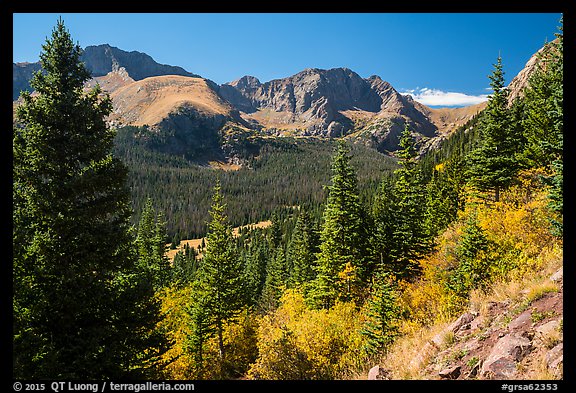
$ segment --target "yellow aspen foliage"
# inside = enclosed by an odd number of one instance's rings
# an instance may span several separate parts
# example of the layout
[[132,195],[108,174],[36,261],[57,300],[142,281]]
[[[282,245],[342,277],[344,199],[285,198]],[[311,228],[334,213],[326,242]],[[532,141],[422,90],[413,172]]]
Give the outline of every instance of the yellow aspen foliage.
[[258,330],[258,345],[259,357],[249,371],[248,377],[252,379],[338,379],[344,377],[344,373],[362,366],[363,355],[361,349],[365,340],[359,332],[363,322],[363,316],[353,303],[337,301],[334,306],[328,309],[313,310],[306,307],[301,293],[295,290],[286,290],[282,297],[280,307],[262,318]]
[[246,308],[242,310],[235,322],[226,324],[223,331],[223,336],[227,351],[227,356],[225,364],[218,363],[218,342],[214,337],[207,341],[204,355],[205,363],[200,367],[194,363],[194,355],[189,349],[188,339],[191,333],[190,328],[190,317],[187,310],[194,294],[190,286],[179,289],[172,287],[164,288],[159,294],[162,304],[162,311],[165,317],[156,328],[164,331],[172,345],[170,349],[162,356],[163,369],[161,375],[163,379],[177,380],[198,379],[221,379],[223,374],[232,377],[239,377],[247,372],[249,365],[255,361],[257,354],[256,339],[257,319]]
[[519,184],[511,187],[501,194],[500,202],[486,203],[481,199],[469,195],[465,210],[460,212],[458,219],[436,238],[436,250],[421,260],[422,273],[419,279],[410,283],[401,283],[401,296],[399,300],[407,316],[401,328],[402,333],[414,331],[423,326],[446,321],[460,313],[467,305],[467,300],[449,290],[448,282],[451,274],[458,269],[461,262],[458,251],[462,244],[466,223],[472,215],[476,215],[478,224],[484,233],[489,244],[488,249],[478,251],[471,264],[484,264],[488,266],[487,276],[491,282],[523,277],[542,268],[562,245],[562,240],[551,235],[549,221],[551,213],[547,206],[546,190],[537,182],[542,170],[523,171],[519,177]]
[[168,351],[162,357],[162,362],[164,366],[162,373],[162,378],[178,380],[191,379],[194,366],[193,357],[186,349],[187,338],[190,334],[188,319],[189,317],[186,311],[187,305],[189,304],[192,291],[190,287],[185,287],[181,289],[174,287],[166,287],[161,290],[160,294],[162,314],[166,317],[160,322],[158,328],[166,332],[168,340],[172,345]]

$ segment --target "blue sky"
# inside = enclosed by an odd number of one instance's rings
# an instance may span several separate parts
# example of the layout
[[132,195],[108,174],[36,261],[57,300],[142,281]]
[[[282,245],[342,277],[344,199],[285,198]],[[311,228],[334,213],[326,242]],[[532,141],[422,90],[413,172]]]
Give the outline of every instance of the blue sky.
[[177,65],[220,84],[251,74],[263,82],[292,75],[306,68],[321,68],[348,67],[364,78],[377,74],[402,93],[410,93],[422,103],[433,106],[461,106],[483,101],[490,92],[488,78],[499,53],[502,57],[507,84],[522,69],[528,60],[545,42],[555,38],[561,15],[557,13],[343,13],[243,13],[231,14],[111,13],[51,14],[15,13],[13,17],[13,62],[37,61],[42,45],[61,15],[73,38],[83,47],[105,43],[127,51],[135,50],[149,54],[159,63]]

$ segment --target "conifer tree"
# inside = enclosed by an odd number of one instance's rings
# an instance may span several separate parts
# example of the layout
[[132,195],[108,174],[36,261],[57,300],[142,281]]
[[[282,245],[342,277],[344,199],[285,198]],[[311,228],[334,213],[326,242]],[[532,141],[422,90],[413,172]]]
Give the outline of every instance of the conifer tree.
[[168,258],[166,254],[166,224],[161,213],[156,214],[151,199],[147,199],[141,216],[136,239],[136,244],[138,259],[143,269],[149,272],[149,278],[157,290],[166,285],[171,273]]
[[464,204],[463,189],[465,181],[462,174],[463,166],[461,160],[457,158],[453,158],[445,163],[439,164],[432,172],[432,177],[426,186],[427,190],[427,198],[425,218],[427,230],[430,236],[434,237],[443,230],[453,221],[457,218],[457,211],[463,209]]
[[559,216],[552,221],[555,235],[562,235],[563,195],[563,28],[561,19],[561,25],[554,41],[548,43],[539,60],[538,66],[529,80],[529,85],[525,95],[525,110],[526,116],[523,123],[527,140],[527,155],[534,167],[544,167],[548,173],[544,180],[550,187],[550,206]]
[[129,221],[131,213],[125,166],[111,154],[115,132],[106,125],[105,118],[111,111],[111,100],[97,86],[85,93],[83,89],[90,74],[80,59],[81,47],[74,43],[61,18],[39,54],[42,69],[33,76],[31,83],[37,94],[24,93],[16,113],[18,124],[14,129],[13,152],[13,294],[13,374],[17,379],[52,379],[93,379],[146,376],[166,342],[153,329],[160,319],[159,304],[154,299],[154,290],[147,278],[147,272],[137,263]]
[[362,214],[362,208],[358,194],[356,174],[350,163],[349,150],[344,141],[340,141],[332,165],[332,175],[327,204],[324,212],[316,270],[317,275],[312,285],[308,300],[313,306],[320,308],[330,308],[337,298],[349,298],[352,294],[347,292],[339,275],[347,266],[348,270],[352,269],[354,287],[359,287],[370,273],[368,254],[368,241]]
[[430,250],[431,244],[431,238],[425,224],[426,194],[422,175],[418,165],[415,142],[407,125],[400,140],[401,149],[397,154],[399,158],[400,168],[395,171],[395,181],[392,189],[388,183],[382,184],[375,209],[375,220],[376,234],[379,238],[375,241],[377,246],[377,255],[384,271],[394,273],[397,277],[411,279],[419,272],[418,260]]
[[389,266],[391,264],[389,251],[392,246],[392,238],[395,220],[394,181],[388,176],[384,176],[380,184],[372,207],[372,211],[374,230],[373,235],[370,240],[374,258],[377,262],[377,265],[380,270],[385,265]]
[[285,254],[283,248],[279,247],[275,256],[269,260],[266,270],[266,277],[262,291],[262,296],[260,301],[261,307],[265,310],[270,310],[274,309],[278,306],[280,298],[284,289],[286,288],[286,284],[288,277],[288,271],[287,271]]
[[216,333],[212,317],[210,314],[210,297],[206,296],[202,287],[197,280],[192,283],[192,297],[191,301],[188,305],[187,312],[189,316],[189,325],[190,335],[187,340],[187,350],[192,353],[194,361],[194,377],[201,377],[204,367],[204,352],[207,341]]
[[197,297],[196,301],[203,305],[203,310],[196,313],[203,316],[203,321],[207,319],[208,325],[217,337],[219,356],[221,363],[225,358],[225,349],[223,333],[225,324],[234,321],[244,304],[244,299],[242,285],[242,265],[236,251],[234,239],[232,235],[232,229],[227,220],[226,207],[221,194],[220,180],[215,185],[210,212],[211,220],[208,225],[208,232],[205,252],[197,273]]
[[480,128],[479,146],[469,154],[470,164],[468,170],[471,185],[475,187],[482,192],[493,192],[495,202],[499,201],[501,191],[511,185],[520,167],[519,153],[522,149],[521,136],[517,131],[512,122],[508,107],[508,91],[505,87],[504,74],[501,57],[499,56],[494,67],[494,71],[489,77],[493,93],[489,98],[488,103],[481,121]]
[[246,303],[251,306],[256,305],[261,297],[262,292],[266,276],[266,266],[270,254],[268,242],[267,243],[262,233],[260,231],[251,234],[249,248],[244,257],[243,279],[245,291]]
[[179,286],[185,286],[189,284],[193,281],[197,268],[196,252],[194,247],[191,247],[186,243],[183,250],[179,251],[175,254],[171,271],[171,276],[172,282]]
[[468,219],[461,239],[456,250],[456,257],[458,265],[450,275],[447,284],[448,288],[461,297],[467,297],[470,291],[474,288],[480,287],[486,284],[490,277],[490,261],[487,254],[490,246],[490,243],[483,229],[479,225],[477,215],[474,211]]
[[377,275],[373,285],[372,294],[368,301],[368,305],[367,318],[364,327],[361,332],[367,339],[364,349],[368,355],[373,355],[384,352],[388,346],[392,343],[399,333],[399,328],[400,308],[397,303],[397,299],[396,288],[391,276],[386,273],[379,272]]
[[292,271],[290,277],[290,286],[297,287],[314,279],[315,275],[315,255],[318,251],[318,237],[309,213],[302,207],[296,222],[295,228],[288,246],[287,257],[289,263],[292,267]]

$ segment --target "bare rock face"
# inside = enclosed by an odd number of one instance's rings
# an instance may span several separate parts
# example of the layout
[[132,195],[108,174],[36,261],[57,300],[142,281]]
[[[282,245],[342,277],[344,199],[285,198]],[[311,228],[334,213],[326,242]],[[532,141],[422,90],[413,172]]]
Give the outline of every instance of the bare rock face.
[[[376,76],[365,79],[347,68],[338,68],[326,70],[314,68],[304,70],[292,76],[263,83],[251,76],[245,76],[235,81],[220,86],[219,94],[242,112],[249,114],[259,111],[290,114],[292,118],[304,124],[306,135],[337,137],[348,134],[352,130],[356,131],[353,119],[347,116],[346,112],[363,113],[373,118],[370,128],[370,138],[374,147],[380,150],[394,150],[398,147],[399,137],[407,122],[416,133],[430,137],[434,135],[437,129],[427,116],[417,109],[413,100],[400,94],[387,82]],[[265,127],[270,125],[261,124]]]
[[527,338],[508,334],[499,339],[484,362],[481,369],[481,375],[493,379],[512,379],[516,376],[517,372],[516,364],[531,350],[532,346],[531,341]]
[[160,64],[153,60],[154,59],[145,53],[134,51],[128,52],[106,44],[95,46],[89,46],[85,48],[81,58],[85,63],[88,69],[94,77],[105,75],[112,71],[116,71],[123,66],[133,80],[140,80],[151,76],[172,75],[176,75],[197,77],[197,75],[191,73],[178,66]]
[[507,88],[509,90],[508,105],[511,105],[516,98],[524,96],[524,92],[529,84],[529,80],[532,75],[540,65],[540,58],[548,52],[551,48],[550,44],[545,45],[533,55],[529,59],[522,70],[512,79]]
[[546,362],[547,366],[552,372],[556,377],[561,377],[562,373],[563,359],[563,343],[560,343],[554,347],[547,353],[546,358]]

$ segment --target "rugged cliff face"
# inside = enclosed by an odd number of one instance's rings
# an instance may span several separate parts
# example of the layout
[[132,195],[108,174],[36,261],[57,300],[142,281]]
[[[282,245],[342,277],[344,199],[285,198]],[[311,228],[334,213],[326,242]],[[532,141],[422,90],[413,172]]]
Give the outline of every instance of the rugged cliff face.
[[219,91],[220,95],[237,107],[243,114],[244,118],[265,128],[283,130],[295,130],[303,135],[326,136],[334,137],[345,135],[357,129],[353,112],[364,113],[368,118],[371,114],[381,119],[387,119],[402,125],[407,121],[414,127],[416,132],[431,136],[437,128],[423,114],[414,107],[413,101],[400,95],[390,84],[375,76],[365,79],[347,68],[337,68],[326,70],[313,68],[304,70],[292,76],[263,83],[254,77],[245,76],[238,80],[221,86]]
[[172,75],[178,75],[195,77],[199,76],[185,70],[181,67],[168,65],[160,64],[155,61],[147,54],[135,51],[128,52],[106,44],[95,46],[90,46],[86,47],[82,55],[82,59],[94,77],[105,75],[112,71],[116,71],[121,67],[125,68],[130,77],[137,81],[151,76]]
[[[532,55],[525,65],[523,69],[511,80],[508,86],[509,94],[508,101],[510,106],[515,99],[524,95],[524,91],[528,86],[530,77],[535,71],[539,67],[540,59],[544,54],[551,50],[551,46],[548,44],[542,47],[539,51]],[[557,38],[555,41],[557,42]]]
[[[485,104],[462,108],[430,108],[415,101],[409,96],[401,95],[390,84],[376,75],[364,79],[348,68],[321,69],[309,68],[291,76],[262,83],[254,76],[245,76],[235,81],[220,86],[185,70],[181,67],[159,64],[146,54],[134,51],[129,52],[104,44],[85,48],[82,57],[94,77],[88,85],[99,83],[103,90],[113,95],[114,112],[110,120],[117,125],[148,125],[158,130],[169,129],[179,135],[209,131],[214,135],[229,123],[257,134],[329,137],[345,137],[384,152],[393,152],[398,149],[400,136],[407,123],[413,132],[421,152],[434,148],[441,140],[484,108]],[[40,69],[39,63],[13,63],[13,99],[17,99],[21,90],[30,90],[29,82],[33,72]],[[538,61],[536,53],[509,85],[510,101],[521,95]]]
[[[134,80],[140,80],[151,76],[170,75],[178,75],[194,77],[199,76],[184,70],[182,67],[160,64],[155,61],[147,54],[135,51],[128,52],[106,44],[96,46],[89,46],[85,48],[81,58],[85,63],[88,69],[94,77],[101,77],[113,72],[117,72],[122,69]],[[21,90],[26,90],[31,91],[29,83],[33,72],[40,69],[40,63],[13,63],[13,101],[18,98]]]

